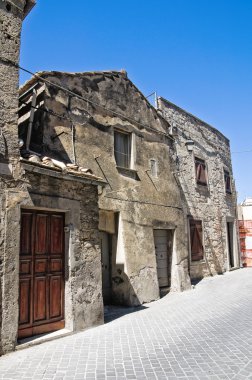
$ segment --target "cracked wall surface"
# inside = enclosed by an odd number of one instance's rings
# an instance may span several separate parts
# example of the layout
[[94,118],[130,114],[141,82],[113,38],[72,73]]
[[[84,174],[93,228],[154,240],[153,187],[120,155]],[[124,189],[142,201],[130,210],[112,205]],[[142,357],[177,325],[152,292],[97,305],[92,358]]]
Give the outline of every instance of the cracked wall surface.
[[[43,102],[49,113],[42,114],[37,120],[37,128],[44,131],[40,146],[43,155],[53,155],[57,158],[71,161],[76,155],[76,163],[84,167],[90,167],[94,173],[109,182],[105,189],[100,191],[99,206],[101,210],[108,210],[120,215],[122,232],[121,236],[123,252],[116,252],[117,238],[113,236],[113,247],[112,260],[116,263],[112,269],[112,284],[113,302],[130,305],[137,305],[157,299],[159,295],[153,229],[173,229],[176,233],[172,261],[171,291],[186,290],[190,285],[188,270],[187,232],[185,226],[185,219],[179,186],[174,175],[173,158],[174,144],[168,133],[169,124],[163,119],[128,78],[125,72],[101,72],[72,74],[55,72],[40,73],[41,77],[71,91],[76,95],[72,94],[45,82]],[[114,130],[119,130],[134,136],[134,158],[133,170],[123,170],[116,165],[114,153]],[[151,158],[157,161],[157,177],[151,174]],[[36,82],[32,80],[21,89],[20,96],[26,91]],[[117,264],[117,255],[124,256]]]
[[[17,277],[18,274],[17,269],[13,264],[13,258],[17,253],[17,248],[12,239],[7,241],[10,232],[6,227],[5,221],[8,213],[12,212],[6,207],[7,197],[7,192],[11,189],[23,189],[22,172],[20,168],[19,161],[18,135],[17,131],[18,117],[17,113],[18,109],[18,87],[19,77],[17,65],[19,61],[20,41],[20,35],[24,14],[22,10],[26,6],[26,1],[19,0],[19,8],[5,0],[0,2],[0,81],[1,85],[0,94],[0,213],[1,217],[0,222],[0,319],[0,326],[4,324],[3,318],[4,303],[14,303],[10,295],[6,298],[4,292],[7,286],[13,287],[11,283],[5,281],[5,273],[10,273],[14,272]],[[0,355],[3,350],[2,335],[0,332]],[[13,220],[14,223],[13,228],[15,228],[17,222]],[[9,310],[5,310],[7,314]]]
[[103,323],[103,306],[101,288],[101,259],[98,230],[98,205],[97,184],[90,181],[82,182],[77,178],[69,180],[59,179],[43,171],[35,173],[29,172],[20,161],[20,154],[18,140],[18,66],[22,20],[34,5],[34,0],[9,2],[4,0],[0,2],[0,146],[0,294],[0,354],[14,350],[17,343],[17,336],[19,313],[19,264],[20,226],[21,208],[27,208],[47,210],[56,210],[64,212],[69,231],[65,235],[66,257],[67,265],[65,269],[65,324],[68,329],[76,331]]

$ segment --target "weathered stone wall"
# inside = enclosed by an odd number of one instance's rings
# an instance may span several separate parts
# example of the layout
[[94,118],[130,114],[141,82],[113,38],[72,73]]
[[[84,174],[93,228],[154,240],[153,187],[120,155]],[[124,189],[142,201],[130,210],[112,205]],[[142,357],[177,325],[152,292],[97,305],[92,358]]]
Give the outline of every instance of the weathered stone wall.
[[[184,199],[185,213],[195,219],[202,220],[203,224],[204,254],[204,260],[191,262],[190,273],[192,278],[197,278],[218,273],[222,273],[230,268],[228,253],[227,230],[227,222],[234,222],[235,241],[234,254],[235,267],[239,266],[239,262],[236,229],[236,194],[235,185],[232,175],[232,169],[229,140],[218,131],[204,122],[162,98],[159,98],[158,103],[160,109],[163,115],[173,127],[177,128],[176,145],[176,152],[174,158],[177,163],[177,177],[180,183]],[[194,157],[202,159],[207,163],[208,185],[202,186],[196,183]],[[232,181],[231,187],[233,189],[231,194],[226,193],[224,179],[224,170],[229,171]],[[192,152],[188,151],[186,144],[187,140],[192,140],[194,143]]]
[[39,208],[65,212],[65,219],[69,229],[65,238],[66,255],[65,314],[66,327],[73,331],[83,329],[103,322],[103,309],[101,285],[101,260],[98,231],[98,213],[97,184],[83,183],[77,179],[72,181],[54,178],[50,173],[32,173],[20,163],[20,155],[18,143],[18,68],[20,44],[20,34],[23,19],[34,4],[35,0],[17,0],[10,2],[3,0],[0,4],[0,81],[1,85],[0,94],[0,188],[1,192],[0,213],[0,345],[0,354],[12,351],[17,343],[19,304],[19,266],[20,224],[21,208]]
[[[98,201],[97,186],[54,178],[49,175],[30,173],[26,169],[25,180],[29,185],[26,191],[13,190],[6,191],[6,206],[5,227],[6,233],[4,267],[3,280],[4,284],[3,305],[3,316],[1,336],[2,340],[2,352],[12,351],[16,344],[18,325],[19,270],[20,220],[21,213],[20,209],[30,207],[38,209],[57,210],[65,213],[66,225],[70,228],[65,237],[65,255],[66,259],[65,278],[65,315],[66,327],[73,331],[77,331],[92,326],[103,323],[103,309],[101,281],[101,260],[98,231]],[[18,255],[9,255],[13,250],[13,246]]]
[[[12,212],[6,206],[10,189],[20,189],[24,188],[19,162],[18,133],[17,129],[18,121],[18,117],[17,113],[18,107],[18,85],[19,77],[17,65],[19,61],[20,41],[20,36],[22,21],[34,3],[34,0],[19,0],[14,3],[4,0],[0,2],[0,108],[0,217],[0,310],[0,326],[4,324],[4,316],[2,320],[3,311],[8,315],[8,309],[4,309],[6,301],[9,304],[13,303],[12,298],[4,299],[3,291],[9,286],[12,287],[12,283],[5,277],[5,274],[11,273],[13,268],[13,263],[18,255],[17,250],[18,248],[13,241],[12,236],[18,223],[13,218],[13,224],[7,231],[5,222],[7,217]],[[0,327],[0,353],[5,350],[1,338],[2,336]]]
[[[127,77],[125,73],[114,72],[73,74],[52,72],[53,73],[41,73],[41,76],[78,94],[79,98],[61,89],[46,84],[44,103],[48,110],[58,114],[56,116],[46,112],[39,128],[44,128],[43,147],[43,154],[66,160],[73,161],[75,152],[77,164],[92,169],[95,174],[107,180],[109,184],[100,194],[99,201],[100,208],[120,213],[123,244],[122,242],[121,263],[117,263],[112,270],[112,286],[114,302],[135,305],[159,298],[159,293],[153,232],[154,228],[170,228],[175,230],[175,247],[173,251],[171,285],[172,290],[183,290],[189,288],[188,265],[187,234],[179,187],[173,172],[173,164],[171,157],[174,153],[174,146],[168,134],[168,124],[156,111]],[[114,128],[118,128],[135,136],[134,161],[134,170],[122,172],[117,168],[114,155]],[[157,178],[150,175],[150,159],[156,159],[158,170]],[[33,84],[33,79],[21,89],[21,94]]]
[[[0,4],[0,75],[1,88],[0,95],[0,120],[1,125],[0,150],[1,158],[10,159],[19,157],[18,139],[12,137],[17,137],[17,120],[18,98],[18,79],[19,81],[18,68],[14,65],[19,63],[20,40],[20,36],[23,14],[6,1],[2,1]],[[23,0],[23,7],[25,3]],[[9,61],[14,63],[7,62]]]

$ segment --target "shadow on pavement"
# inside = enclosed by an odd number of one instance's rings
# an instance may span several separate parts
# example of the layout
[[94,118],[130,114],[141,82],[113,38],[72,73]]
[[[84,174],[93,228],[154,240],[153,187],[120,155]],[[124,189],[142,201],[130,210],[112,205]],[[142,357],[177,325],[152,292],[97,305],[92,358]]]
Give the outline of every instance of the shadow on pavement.
[[134,313],[149,308],[142,305],[133,307],[121,306],[110,305],[106,305],[105,307],[104,305],[104,323],[108,323],[116,319],[124,316],[128,314]]

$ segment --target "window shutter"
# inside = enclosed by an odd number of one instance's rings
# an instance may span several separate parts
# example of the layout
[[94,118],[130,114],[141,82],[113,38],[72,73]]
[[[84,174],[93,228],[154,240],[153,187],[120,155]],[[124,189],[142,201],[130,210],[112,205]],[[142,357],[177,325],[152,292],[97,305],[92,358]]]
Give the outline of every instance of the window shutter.
[[196,179],[197,183],[203,185],[207,185],[206,165],[205,163],[206,162],[200,159],[196,158],[195,157],[195,161]]
[[205,184],[207,183],[206,178],[206,169],[205,164],[202,163],[198,166],[200,166],[200,179],[199,177],[200,182]]
[[193,261],[202,260],[203,258],[203,253],[202,234],[202,222],[200,221],[190,220],[190,229],[191,249],[191,260]]

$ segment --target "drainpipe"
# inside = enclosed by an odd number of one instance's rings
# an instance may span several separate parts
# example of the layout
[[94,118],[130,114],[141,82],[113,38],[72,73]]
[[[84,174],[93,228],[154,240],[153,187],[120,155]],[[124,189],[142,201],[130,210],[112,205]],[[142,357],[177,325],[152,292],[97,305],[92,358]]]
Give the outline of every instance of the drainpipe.
[[32,102],[31,106],[31,110],[29,119],[29,123],[28,128],[26,140],[26,150],[29,151],[30,143],[31,139],[32,127],[34,118],[35,108],[36,104],[37,94],[35,89],[33,89]]
[[72,143],[72,150],[73,158],[73,162],[76,166],[76,157],[75,142],[75,128],[73,123],[71,123],[71,127]]

